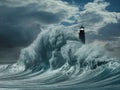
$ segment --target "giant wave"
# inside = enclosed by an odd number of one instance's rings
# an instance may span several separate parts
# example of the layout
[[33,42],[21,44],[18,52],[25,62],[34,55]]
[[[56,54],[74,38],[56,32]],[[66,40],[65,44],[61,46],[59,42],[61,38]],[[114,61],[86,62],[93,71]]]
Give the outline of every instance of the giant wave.
[[89,44],[85,45],[80,42],[77,35],[74,31],[58,30],[43,30],[39,35],[35,41],[29,46],[23,49],[22,50],[19,59],[16,64],[8,65],[1,65],[0,68],[0,88],[4,90],[56,90],[106,90],[119,90],[120,86],[120,62],[117,58],[113,58],[109,56],[102,46],[101,47],[95,44]]

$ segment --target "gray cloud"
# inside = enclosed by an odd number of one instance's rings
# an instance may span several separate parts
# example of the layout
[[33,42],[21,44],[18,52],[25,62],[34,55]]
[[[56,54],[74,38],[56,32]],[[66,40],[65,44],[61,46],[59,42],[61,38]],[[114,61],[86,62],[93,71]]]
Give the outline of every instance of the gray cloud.
[[[38,0],[22,0],[18,1],[14,0],[1,0],[0,3],[0,39],[0,46],[8,47],[8,46],[12,47],[17,46],[26,46],[30,44],[37,36],[40,31],[40,28],[44,26],[52,24],[56,24],[60,23],[60,22],[68,17],[69,17],[73,14],[76,13],[76,8],[69,5],[61,1],[50,1],[46,0],[42,1]],[[73,12],[70,11],[72,10]]]
[[40,31],[40,25],[43,24],[50,24],[57,23],[64,17],[61,17],[62,15],[58,13],[54,13],[56,14],[50,12],[40,11],[30,11],[28,10],[32,8],[26,7],[16,7],[18,8],[10,7],[5,7],[1,6],[0,9],[1,13],[0,11],[0,35],[1,33],[0,38],[0,45],[5,46],[20,46],[18,45],[22,46],[30,44],[36,37],[37,35]]
[[120,38],[116,41],[108,42],[105,46],[106,49],[111,55],[112,56],[116,57],[120,59]]
[[19,57],[20,52],[20,48],[0,48],[0,64],[4,64],[9,63],[10,64],[11,63],[15,63],[16,61]]
[[98,34],[99,34],[101,38],[98,39],[107,40],[116,40],[118,36],[119,38],[120,36],[120,31],[119,30],[120,26],[120,22],[119,22],[115,24],[112,23],[107,25],[99,30]]
[[86,37],[87,35],[88,41],[91,41],[97,40],[104,41],[111,41],[118,40],[118,39],[120,36],[119,27],[120,29],[120,22],[119,22],[115,24],[112,23],[105,26],[98,30],[98,33],[97,33],[93,31],[88,31]]
[[[59,0],[60,1],[48,0],[18,0],[0,0],[0,48],[2,48],[0,51],[0,60],[4,61],[6,58],[6,60],[11,58],[10,56],[14,57],[15,60],[17,55],[17,53],[21,50],[15,49],[21,47],[22,48],[27,46],[32,43],[34,39],[36,39],[37,36],[41,30],[42,27],[49,27],[49,26],[54,24],[58,24],[64,20],[70,17],[74,14],[75,14],[78,9],[66,3]],[[7,53],[11,51],[12,55]],[[6,53],[6,55],[1,54],[3,53]],[[12,49],[9,49],[10,48]],[[8,49],[8,52],[7,51]]]
[[106,9],[110,4],[111,3],[106,2],[103,0],[94,0],[93,2],[89,2],[83,7],[82,11],[79,11],[79,7],[75,5],[71,5],[66,2],[64,2],[61,0],[13,0],[0,0],[0,47],[9,48],[13,48],[17,53],[18,51],[14,48],[18,47],[25,47],[32,43],[33,41],[37,36],[41,30],[42,26],[45,29],[49,28],[54,29],[63,29],[65,28],[69,30],[70,29],[77,30],[81,23],[85,26],[86,32],[86,38],[88,42],[91,42],[95,40],[105,41],[109,41],[116,40],[120,35],[118,29],[120,25],[119,18],[120,20],[120,13],[118,12],[111,12]]

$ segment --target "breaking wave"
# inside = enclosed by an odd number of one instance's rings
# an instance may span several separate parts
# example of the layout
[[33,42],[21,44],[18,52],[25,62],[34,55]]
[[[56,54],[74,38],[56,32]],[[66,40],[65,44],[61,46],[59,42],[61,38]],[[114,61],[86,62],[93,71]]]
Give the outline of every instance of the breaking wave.
[[101,47],[95,44],[89,44],[85,45],[80,42],[77,35],[74,31],[58,30],[45,30],[40,33],[38,37],[29,47],[25,48],[21,51],[20,57],[17,63],[10,65],[1,65],[0,68],[0,88],[3,90],[55,90],[105,90],[119,90],[120,86],[120,62],[117,58],[113,58],[109,56],[102,46]]

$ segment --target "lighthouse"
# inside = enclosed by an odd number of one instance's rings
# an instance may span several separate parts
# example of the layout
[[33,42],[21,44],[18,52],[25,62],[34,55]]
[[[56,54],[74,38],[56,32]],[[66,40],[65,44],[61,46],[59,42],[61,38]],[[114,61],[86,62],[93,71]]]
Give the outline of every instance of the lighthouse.
[[84,28],[81,24],[79,35],[79,38],[84,45],[85,43],[85,33]]

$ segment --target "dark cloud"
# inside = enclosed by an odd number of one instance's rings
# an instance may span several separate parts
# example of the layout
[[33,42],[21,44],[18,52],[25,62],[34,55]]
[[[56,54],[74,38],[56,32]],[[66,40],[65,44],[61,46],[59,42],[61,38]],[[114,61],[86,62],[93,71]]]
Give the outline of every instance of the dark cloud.
[[29,22],[26,24],[21,21],[28,22],[24,19],[25,17],[24,15],[26,14],[22,14],[27,10],[23,8],[13,8],[1,6],[0,9],[0,46],[9,47],[14,47],[28,45],[30,43],[31,43],[32,40],[35,39],[37,33],[40,31],[38,26],[35,24],[30,23],[30,24],[29,26]]
[[0,48],[0,64],[4,64],[9,63],[10,64],[11,63],[15,63],[19,57],[20,52],[20,48]]
[[[99,0],[81,0],[83,1],[75,0],[27,0],[18,0],[20,1],[14,0],[0,0],[0,48],[2,48],[0,52],[0,57],[3,56],[2,59],[7,59],[7,57],[11,58],[10,56],[17,58],[20,51],[21,50],[17,48],[22,48],[27,46],[33,42],[33,41],[41,31],[41,27],[47,26],[49,27],[50,25],[53,26],[53,29],[57,28],[61,25],[65,26],[70,26],[75,29],[77,25],[82,24],[86,27],[86,39],[91,42],[92,41],[96,40],[107,41],[117,40],[116,38],[120,36],[119,27],[120,29],[120,22],[118,23],[117,21],[120,15],[119,13],[113,12],[108,12],[106,8],[110,5],[107,2]],[[79,8],[79,4],[74,4],[73,6],[74,1],[76,3],[81,3],[83,2],[82,10],[80,12],[79,9],[81,6]],[[63,1],[67,1],[69,3],[61,2]],[[10,50],[13,54],[12,55],[8,53],[10,53]],[[6,52],[6,55],[1,54]],[[56,26],[53,24],[57,24]],[[93,2],[88,2],[91,1]],[[59,28],[62,29],[64,28]],[[10,48],[12,49],[7,49]]]
[[[37,0],[35,2],[30,0],[27,2],[23,0],[21,1],[9,0],[11,1],[5,0],[1,0],[0,3],[0,49],[1,47],[0,54],[0,60],[4,61],[5,59],[7,60],[9,58],[13,59],[9,56],[15,57],[13,58],[17,60],[16,57],[20,51],[20,49],[15,49],[18,48],[25,47],[31,44],[40,32],[41,31],[41,27],[45,25],[51,24],[55,24],[60,22],[64,17],[65,12],[66,11],[62,10],[56,12],[47,10],[43,9],[45,8],[47,7],[44,4],[43,6],[38,3],[35,3]],[[1,54],[3,53],[6,53],[6,55]],[[47,2],[45,0],[45,2],[47,6]],[[8,53],[10,53],[11,51],[12,55]],[[40,8],[44,8],[42,9]],[[49,6],[49,3],[48,4]],[[48,8],[49,10],[49,7]]]
[[112,23],[107,25],[104,27],[100,29],[98,33],[99,33],[101,39],[104,40],[116,40],[119,36],[120,38],[120,29],[119,31],[120,27],[120,21],[119,23],[113,24]]
[[105,46],[106,50],[110,52],[108,53],[112,54],[110,55],[116,57],[120,59],[120,39],[119,39],[116,41],[108,42]]
[[40,31],[40,24],[50,24],[59,22],[63,17],[62,17],[61,13],[54,13],[43,11],[39,11],[35,10],[35,5],[29,5],[25,7],[14,7],[0,6],[0,46],[8,47],[23,46],[29,45],[36,37]]
[[100,29],[99,29],[97,33],[93,31],[88,31],[86,35],[88,37],[88,41],[100,40],[101,41],[111,41],[118,40],[118,39],[120,36],[120,31],[119,30],[120,26],[120,22],[119,22],[115,24],[112,24],[114,23],[109,24],[104,27],[103,27]]

